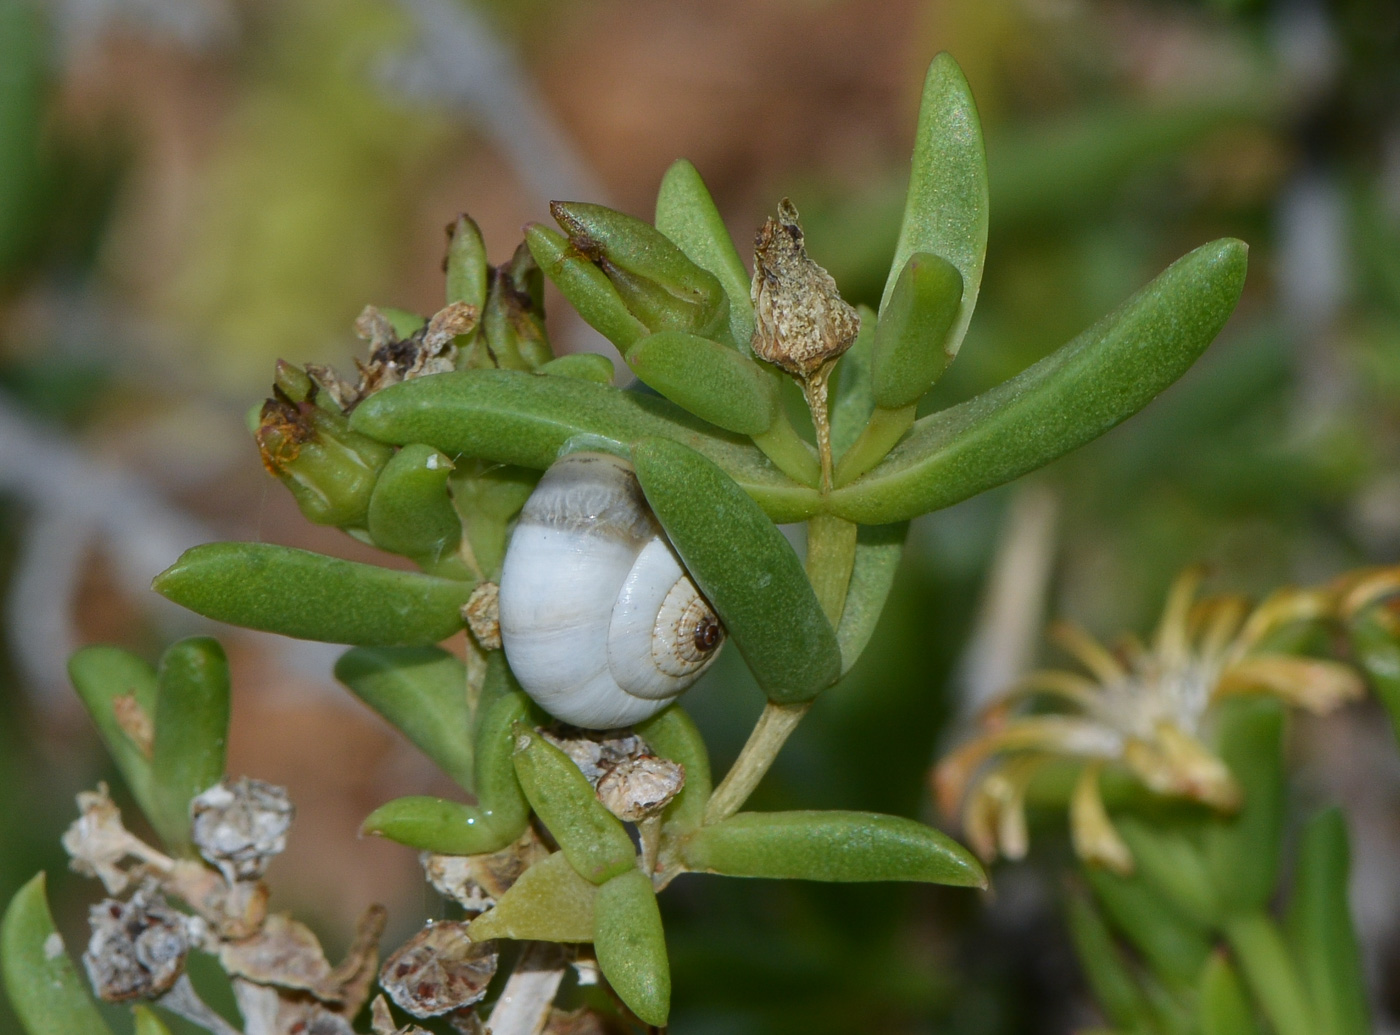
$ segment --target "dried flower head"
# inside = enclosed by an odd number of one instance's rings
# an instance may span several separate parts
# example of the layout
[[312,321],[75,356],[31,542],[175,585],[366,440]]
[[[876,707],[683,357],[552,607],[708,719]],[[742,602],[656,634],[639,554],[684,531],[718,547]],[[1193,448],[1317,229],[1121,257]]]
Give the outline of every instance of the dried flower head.
[[[1150,649],[1130,638],[1113,652],[1076,627],[1061,623],[1050,633],[1090,674],[1050,669],[1029,674],[983,715],[984,731],[948,755],[935,770],[935,787],[943,811],[952,816],[962,804],[963,825],[974,847],[985,859],[1022,857],[1027,849],[1025,795],[1032,777],[1045,762],[1068,755],[1086,762],[1070,801],[1071,832],[1078,855],[1122,873],[1132,870],[1132,855],[1112,825],[1100,795],[1099,774],[1106,764],[1123,766],[1155,793],[1189,798],[1227,812],[1240,806],[1240,790],[1228,768],[1207,746],[1213,706],[1229,694],[1264,693],[1321,714],[1365,693],[1358,673],[1340,662],[1295,656],[1268,649],[1266,638],[1290,623],[1323,621],[1336,614],[1336,589],[1280,590],[1251,612],[1247,600],[1230,594],[1195,600],[1203,571],[1190,568],[1175,581]],[[1055,711],[1017,711],[1027,701],[1055,707]]]
[[306,370],[331,396],[342,411],[347,413],[366,397],[390,385],[414,378],[454,370],[457,357],[456,336],[472,333],[480,317],[476,307],[460,302],[449,305],[437,313],[421,328],[407,338],[400,338],[388,318],[373,306],[367,306],[356,320],[355,329],[358,336],[370,344],[369,362],[355,361],[361,378],[353,385],[342,378],[331,367],[307,364]]
[[441,1015],[472,1005],[482,999],[496,970],[498,958],[494,942],[473,942],[466,932],[467,923],[453,921],[431,923],[402,946],[386,960],[380,972],[380,985],[398,1006],[415,1017],[423,1018]]
[[[125,829],[119,810],[112,801],[106,783],[100,783],[95,792],[81,792],[76,796],[81,815],[69,827],[62,838],[62,845],[70,857],[70,866],[75,872],[100,879],[110,894],[119,894],[127,888],[132,875],[119,865],[130,857],[146,862],[159,855]],[[168,864],[169,860],[160,855],[159,860]]]
[[419,857],[428,881],[438,892],[462,905],[466,912],[474,915],[490,909],[533,863],[550,854],[532,827],[527,827],[525,833],[509,846],[496,852],[469,856],[454,856],[425,852]]
[[157,998],[171,989],[182,974],[191,941],[185,917],[167,904],[153,891],[143,889],[137,891],[128,902],[107,899],[91,908],[89,918],[92,933],[83,960],[95,993],[104,1001],[115,1002]]
[[202,856],[222,873],[229,883],[260,878],[270,859],[285,850],[287,832],[293,818],[294,808],[283,788],[257,780],[243,778],[234,782],[225,779],[202,793],[191,802],[192,840]]
[[853,345],[861,325],[857,311],[842,299],[833,278],[806,254],[803,233],[795,207],[785,197],[779,205],[777,219],[768,219],[757,233],[751,293],[757,319],[751,345],[756,355],[804,381],[813,378],[826,365],[831,363]]
[[571,759],[589,781],[603,805],[624,821],[636,822],[662,811],[684,786],[685,774],[683,766],[655,755],[645,741],[636,735],[562,727],[555,730],[542,730],[542,735]]

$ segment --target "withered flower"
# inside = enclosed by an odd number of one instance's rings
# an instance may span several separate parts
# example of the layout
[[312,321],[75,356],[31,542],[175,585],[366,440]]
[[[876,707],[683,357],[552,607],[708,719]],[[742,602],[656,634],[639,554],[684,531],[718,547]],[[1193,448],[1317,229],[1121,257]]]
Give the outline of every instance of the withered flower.
[[182,974],[191,943],[186,918],[163,901],[157,893],[143,889],[137,891],[127,903],[109,898],[91,908],[89,920],[92,933],[83,960],[95,993],[104,1001],[113,1002],[158,998],[170,990]]
[[380,984],[394,1002],[414,1017],[423,1018],[446,1014],[474,1004],[483,998],[497,967],[497,955],[494,942],[473,942],[466,932],[467,924],[454,921],[432,922],[392,954],[380,970]]
[[[1133,857],[1111,822],[1100,795],[1099,776],[1105,765],[1121,765],[1157,794],[1188,798],[1227,812],[1241,805],[1241,790],[1224,762],[1207,746],[1214,705],[1229,695],[1262,693],[1321,714],[1364,694],[1364,682],[1351,667],[1336,661],[1296,656],[1269,650],[1266,638],[1289,623],[1323,621],[1336,615],[1337,589],[1281,589],[1251,611],[1247,600],[1230,594],[1195,600],[1203,571],[1191,568],[1176,579],[1150,649],[1132,638],[1112,652],[1077,627],[1060,623],[1050,633],[1090,674],[1051,669],[1028,674],[982,716],[983,731],[942,760],[935,770],[935,788],[944,814],[955,815],[961,805],[964,828],[976,851],[988,862],[999,854],[1020,859],[1028,848],[1024,798],[1034,774],[1047,762],[1066,755],[1086,762],[1070,800],[1071,835],[1078,855],[1121,873],[1132,872]],[[1028,701],[1055,706],[1055,710],[1028,713],[1017,709]]]
[[203,857],[221,872],[229,883],[260,878],[270,859],[285,850],[287,833],[293,818],[294,808],[283,788],[258,780],[244,778],[237,781],[224,780],[200,794],[191,802],[193,843]]

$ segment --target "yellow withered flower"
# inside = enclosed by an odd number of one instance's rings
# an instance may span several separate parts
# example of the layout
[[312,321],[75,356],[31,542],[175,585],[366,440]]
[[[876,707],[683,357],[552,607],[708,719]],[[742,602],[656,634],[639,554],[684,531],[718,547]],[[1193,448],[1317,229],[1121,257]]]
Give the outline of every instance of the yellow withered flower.
[[1233,594],[1196,598],[1204,571],[1193,567],[1175,579],[1150,647],[1131,636],[1111,651],[1078,627],[1060,622],[1049,633],[1087,671],[1037,670],[1016,683],[981,716],[981,731],[942,760],[933,775],[941,809],[952,819],[961,808],[963,828],[974,849],[985,859],[1023,857],[1028,847],[1024,800],[1032,778],[1045,763],[1066,756],[1085,760],[1070,801],[1071,838],[1078,856],[1121,873],[1132,872],[1133,856],[1108,817],[1098,782],[1104,766],[1123,766],[1154,793],[1194,800],[1228,813],[1241,805],[1241,791],[1225,763],[1207,747],[1212,707],[1226,695],[1262,693],[1320,714],[1363,695],[1366,686],[1357,672],[1341,662],[1292,655],[1268,649],[1268,636],[1288,625],[1337,618],[1343,599],[1356,599],[1357,587],[1343,580],[1324,589],[1281,589],[1251,611],[1249,600]]

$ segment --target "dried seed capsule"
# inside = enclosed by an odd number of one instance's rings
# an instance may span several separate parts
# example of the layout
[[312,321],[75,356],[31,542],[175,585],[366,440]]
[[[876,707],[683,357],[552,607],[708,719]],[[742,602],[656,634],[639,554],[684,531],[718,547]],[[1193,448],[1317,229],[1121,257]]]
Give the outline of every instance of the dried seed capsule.
[[169,906],[154,892],[140,890],[126,903],[110,898],[91,908],[89,918],[92,934],[83,961],[96,994],[105,1001],[114,1002],[157,998],[169,990],[181,976],[190,946],[190,938],[185,917]]
[[493,942],[473,942],[466,932],[467,924],[455,921],[431,923],[401,947],[386,960],[380,972],[380,984],[398,1006],[418,1018],[438,1016],[478,1002],[483,997],[496,970],[498,957]]
[[260,878],[270,859],[285,850],[287,831],[294,816],[294,808],[283,788],[257,780],[244,778],[234,782],[224,780],[197,796],[190,805],[193,819],[192,841],[206,861],[220,870],[229,883]]

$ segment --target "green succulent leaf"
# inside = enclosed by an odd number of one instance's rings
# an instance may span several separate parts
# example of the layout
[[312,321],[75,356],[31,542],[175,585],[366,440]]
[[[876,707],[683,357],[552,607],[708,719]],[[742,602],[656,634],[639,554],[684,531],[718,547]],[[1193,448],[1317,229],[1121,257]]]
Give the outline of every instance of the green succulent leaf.
[[775,521],[804,521],[821,507],[816,491],[788,480],[758,449],[736,437],[724,435],[663,399],[573,379],[535,376],[518,372],[481,370],[448,373],[402,382],[373,395],[354,410],[352,425],[379,440],[401,444],[422,441],[450,455],[459,454],[541,470],[549,467],[572,437],[591,436],[595,445],[625,456],[632,441],[652,436],[676,440],[707,456],[726,471]]
[[523,467],[462,459],[450,479],[452,503],[467,538],[473,570],[485,578],[498,579],[507,544],[507,527],[519,512],[539,480],[538,472]]
[[712,791],[712,780],[707,748],[700,732],[690,717],[677,704],[671,706],[635,727],[635,732],[660,756],[681,765],[684,771],[684,786],[663,813],[667,829],[676,832],[691,831],[699,826]]
[[900,409],[916,402],[926,393],[954,358],[945,343],[958,312],[962,293],[962,278],[958,270],[943,257],[918,251],[908,258],[876,328],[872,359],[872,393],[875,404],[882,409]]
[[41,872],[21,887],[10,902],[0,923],[0,970],[7,998],[28,1035],[111,1035],[76,970],[55,927],[45,896],[45,875]]
[[447,230],[447,302],[463,302],[476,306],[478,313],[486,303],[486,272],[489,267],[486,257],[486,242],[481,239],[481,229],[472,217],[463,213]]
[[1373,1030],[1369,1014],[1364,969],[1353,923],[1348,893],[1350,857],[1345,818],[1339,809],[1329,808],[1312,819],[1304,829],[1288,915],[1287,932],[1320,1026],[1318,1035],[1366,1035]]
[[844,608],[837,631],[843,674],[851,668],[863,653],[875,629],[895,579],[908,530],[908,522],[888,525],[861,526],[858,530],[854,564],[850,576]]
[[647,334],[650,329],[633,315],[606,274],[584,256],[561,233],[539,224],[532,224],[526,227],[525,239],[531,253],[540,267],[584,320],[616,346],[625,355],[635,342]]
[[809,700],[839,677],[841,659],[836,637],[790,544],[756,502],[718,466],[690,448],[667,439],[655,438],[640,440],[631,451],[641,489],[694,580],[712,604],[764,692],[776,703]]
[[683,841],[682,857],[689,869],[733,876],[844,882],[913,881],[985,888],[986,874],[971,853],[943,833],[909,819],[875,813],[834,811],[742,812],[718,823],[702,828]]
[[668,237],[644,221],[602,205],[577,202],[551,202],[550,211],[567,234],[571,246],[599,266],[632,314],[652,331],[681,331],[708,337],[728,333],[728,298],[715,276],[689,259]]
[[604,806],[580,769],[570,758],[536,732],[522,724],[516,728],[516,749],[514,759],[517,775],[526,797],[536,814],[549,830],[570,863],[581,876],[600,885],[619,874],[636,868],[636,851],[621,821]]
[[986,160],[979,117],[968,83],[954,59],[945,51],[932,60],[925,79],[918,120],[906,206],[890,272],[879,308],[883,318],[895,292],[896,284],[910,257],[919,251],[939,256],[953,265],[962,277],[962,297],[956,318],[942,346],[950,357],[957,354],[974,310],[980,286],[988,232],[988,192]]
[[777,387],[772,377],[753,360],[717,342],[691,334],[679,332],[659,332],[641,340],[627,357],[629,365],[643,382],[688,411],[725,430],[746,435],[759,435],[771,429],[779,414]]
[[592,382],[604,385],[611,385],[615,376],[615,369],[612,361],[605,356],[594,353],[573,353],[550,360],[539,367],[538,373]]
[[432,573],[461,577],[467,574],[455,552],[463,530],[448,493],[448,480],[453,471],[452,461],[441,452],[424,444],[409,444],[399,451],[381,471],[369,501],[367,527],[370,537],[379,548],[409,557]]
[[1199,848],[1184,831],[1161,825],[1152,825],[1131,815],[1117,819],[1117,829],[1130,849],[1139,875],[1160,896],[1193,922],[1203,927],[1214,925],[1219,920],[1220,912],[1212,879]]
[[68,668],[70,678],[83,703],[96,725],[103,742],[142,811],[151,819],[159,810],[154,799],[150,757],[147,752],[151,745],[142,745],[131,736],[118,719],[118,698],[127,698],[126,707],[134,703],[150,727],[154,725],[157,693],[157,676],[152,666],[129,652],[110,646],[92,646],[81,649],[70,658]]
[[750,355],[750,344],[755,323],[750,293],[750,277],[707,188],[695,167],[688,161],[681,159],[673,163],[663,178],[656,201],[655,226],[681,249],[690,260],[716,277],[728,297],[730,334],[740,351]]
[[150,1008],[140,1005],[133,1007],[134,1035],[170,1035],[169,1029]]
[[1221,329],[1237,302],[1244,283],[1247,248],[1241,241],[1225,239],[1201,247],[1183,257],[1115,311],[1069,343],[1015,377],[973,399],[920,419],[887,457],[864,476],[836,490],[830,497],[830,512],[860,523],[888,523],[946,507],[1032,470],[1089,441],[1138,411],[1185,372]]
[[854,343],[839,360],[833,377],[829,418],[831,447],[835,458],[839,460],[861,436],[874,409],[871,366],[877,319],[876,314],[868,306],[858,305],[857,310],[860,317],[860,330]]
[[1244,805],[1237,815],[1217,818],[1205,828],[1204,856],[1216,890],[1216,899],[1225,911],[1249,912],[1261,909],[1270,900],[1277,885],[1285,808],[1285,783],[1282,754],[1284,714],[1277,702],[1266,699],[1229,701],[1219,712],[1219,753],[1230,769],[1243,791]]
[[230,684],[228,662],[220,643],[210,638],[199,637],[184,640],[168,648],[158,667],[151,773],[156,812],[148,817],[167,846],[190,852],[190,801],[224,777],[230,710]]
[[494,826],[487,811],[481,807],[430,796],[408,796],[389,801],[375,809],[362,823],[360,834],[379,836],[416,849],[450,855],[474,855],[497,851],[513,841]]
[[1207,932],[1184,916],[1160,897],[1139,877],[1123,877],[1096,866],[1088,866],[1085,873],[1097,899],[1110,919],[1137,948],[1155,972],[1167,979],[1182,985],[1194,986],[1211,951],[1211,945]]
[[154,580],[154,589],[169,599],[213,620],[304,639],[363,646],[406,646],[434,644],[462,630],[461,610],[473,588],[470,583],[387,569],[272,544],[227,542],[194,547]]
[[527,245],[522,240],[509,262],[489,271],[487,300],[481,319],[481,333],[488,365],[509,369],[531,370],[539,368],[554,358],[548,339],[544,314],[544,278]]
[[1199,1007],[1201,1035],[1260,1035],[1261,1031],[1242,985],[1224,952],[1215,952],[1207,963],[1200,978]]
[[616,993],[635,1015],[650,1026],[663,1027],[668,1019],[670,1000],[670,974],[663,927],[651,880],[635,868],[610,880],[599,888],[595,903],[595,929],[594,946],[600,969]]
[[1321,1031],[1313,1017],[1313,1012],[1294,958],[1272,917],[1263,911],[1238,913],[1227,919],[1224,928],[1226,939],[1240,967],[1247,986],[1276,1035],[1317,1035]]
[[1121,949],[1114,939],[1102,915],[1091,899],[1081,892],[1075,892],[1069,898],[1067,910],[1068,927],[1076,952],[1095,999],[1107,1017],[1117,1027],[1134,1032],[1144,1031],[1152,1011]]
[[530,866],[497,902],[494,907],[471,923],[467,932],[474,941],[503,938],[571,943],[591,942],[594,938],[595,908],[598,886],[580,876],[562,852],[556,852]]
[[342,655],[335,667],[335,677],[362,701],[392,724],[469,793],[474,789],[472,728],[467,692],[466,668],[457,657],[437,647],[355,648]]
[[1391,625],[1382,620],[1382,610],[1373,607],[1352,620],[1349,631],[1352,649],[1357,661],[1368,676],[1380,700],[1388,712],[1396,738],[1400,741],[1400,641]]

